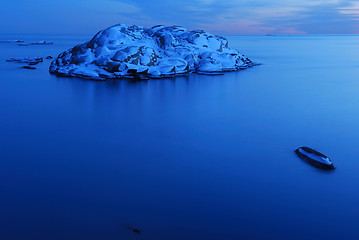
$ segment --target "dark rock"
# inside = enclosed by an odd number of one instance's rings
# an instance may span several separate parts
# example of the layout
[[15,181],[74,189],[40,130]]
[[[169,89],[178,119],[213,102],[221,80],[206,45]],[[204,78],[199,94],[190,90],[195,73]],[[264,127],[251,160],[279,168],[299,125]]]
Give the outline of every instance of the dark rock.
[[49,45],[53,44],[53,42],[41,41],[37,42],[27,43],[21,43],[17,45],[19,46],[23,46],[38,45]]
[[46,59],[52,59],[54,57],[50,56],[47,56]]
[[22,68],[27,69],[35,69],[37,68],[32,66],[26,65],[24,66],[22,66]]
[[16,58],[11,58],[5,61],[9,62],[24,63],[26,63],[31,65],[35,65],[39,63],[39,62],[43,62],[43,58],[39,57],[32,58],[26,57],[18,57]]
[[25,41],[19,40],[0,40],[0,43],[20,43]]
[[53,44],[53,42],[41,41],[37,42],[34,42],[30,44],[32,45],[49,45]]
[[128,229],[133,231],[133,232],[137,234],[141,234],[141,230],[128,226]]

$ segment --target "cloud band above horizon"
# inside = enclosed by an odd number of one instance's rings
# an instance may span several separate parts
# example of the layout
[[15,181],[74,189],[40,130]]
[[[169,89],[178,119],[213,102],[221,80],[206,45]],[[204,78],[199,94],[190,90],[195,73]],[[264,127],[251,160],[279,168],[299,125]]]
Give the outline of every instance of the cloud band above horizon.
[[1,34],[48,33],[69,33],[92,34],[103,28],[119,23],[142,25],[148,27],[159,24],[170,25],[180,25],[189,29],[200,29],[219,34],[302,34],[306,33],[315,34],[359,34],[359,2],[350,0],[265,0],[245,0],[241,1],[229,0],[218,1],[214,0],[191,0],[173,1],[153,0],[149,1],[137,0],[68,0],[56,1],[34,0],[30,2],[26,0],[6,0],[0,11]]

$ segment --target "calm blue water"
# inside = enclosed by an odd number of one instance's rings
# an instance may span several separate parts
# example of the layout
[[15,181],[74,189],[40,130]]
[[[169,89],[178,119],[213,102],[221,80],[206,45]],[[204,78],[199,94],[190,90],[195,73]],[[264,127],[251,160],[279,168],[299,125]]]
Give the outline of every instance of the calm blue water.
[[[116,239],[163,240],[204,239],[208,240],[269,239],[281,240],[358,239],[359,193],[359,155],[359,36],[229,36],[230,44],[263,65],[243,71],[217,76],[192,75],[182,78],[138,82],[114,81],[99,82],[72,78],[59,78],[48,73],[49,59],[36,70],[21,69],[21,64],[4,62],[7,58],[21,56],[55,56],[67,49],[90,38],[90,36],[0,35],[1,39],[22,39],[30,41],[54,41],[54,45],[21,47],[7,42],[0,45],[0,240],[32,239],[41,240]],[[303,145],[314,148],[329,156],[338,168],[332,172],[320,171],[300,160],[293,150]],[[141,234],[135,234],[125,227],[130,226],[143,230]]]

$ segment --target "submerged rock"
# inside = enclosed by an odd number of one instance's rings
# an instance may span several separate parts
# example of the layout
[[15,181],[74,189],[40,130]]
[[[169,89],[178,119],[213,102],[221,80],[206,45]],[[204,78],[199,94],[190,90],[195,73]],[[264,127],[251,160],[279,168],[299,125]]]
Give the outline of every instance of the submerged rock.
[[35,65],[39,63],[39,62],[43,62],[43,58],[39,57],[32,58],[26,57],[19,57],[15,58],[11,58],[5,61],[9,62],[24,63],[26,63],[30,65]]
[[35,69],[37,68],[29,65],[24,65],[26,66],[22,66],[22,68],[27,69]]
[[323,154],[315,150],[308,147],[299,147],[299,148],[295,150],[295,151],[299,157],[305,160],[312,165],[319,168],[326,169],[335,169],[335,167],[329,158]]
[[47,56],[46,59],[52,59],[54,57],[50,56]]
[[60,54],[51,64],[49,71],[54,74],[78,77],[99,79],[132,77],[147,78],[159,78],[168,77],[195,72],[208,74],[212,74],[243,69],[253,66],[254,64],[237,50],[229,47],[228,42],[225,38],[202,31],[189,31],[184,28],[176,26],[167,27],[165,26],[155,26],[151,28],[145,28],[140,26],[119,24],[108,28],[99,32],[89,41],[78,45]]
[[17,45],[22,46],[38,45],[49,45],[53,44],[53,42],[41,41],[37,42],[27,43],[21,43]]
[[141,230],[140,230],[136,228],[134,228],[130,226],[126,227],[133,232],[137,234],[141,234]]
[[37,42],[33,42],[30,44],[35,45],[50,45],[54,43],[52,42],[44,41],[41,41]]
[[21,43],[25,41],[22,40],[0,40],[0,43]]

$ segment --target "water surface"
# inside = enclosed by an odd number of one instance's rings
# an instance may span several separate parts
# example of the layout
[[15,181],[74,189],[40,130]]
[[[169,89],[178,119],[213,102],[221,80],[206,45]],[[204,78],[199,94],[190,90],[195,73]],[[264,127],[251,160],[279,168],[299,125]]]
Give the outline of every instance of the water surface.
[[[50,46],[18,46],[13,43],[0,43],[0,194],[0,238],[6,240],[29,239],[44,240],[99,239],[142,239],[146,240],[221,239],[294,239],[358,239],[359,163],[357,156],[359,129],[359,35],[259,36],[228,36],[231,45],[263,65],[242,71],[216,76],[193,75],[173,79],[144,81],[140,82],[112,80],[103,82],[53,76],[48,73],[49,59],[39,65],[37,70],[22,69],[20,64],[4,62],[9,57],[56,55],[74,45],[88,40],[91,36],[39,35],[0,35],[1,39],[22,39],[28,41],[54,41]],[[331,158],[338,169],[332,172],[319,171],[295,156],[294,149],[303,145],[315,148]],[[142,230],[141,234],[135,234],[126,228],[131,226]]]

